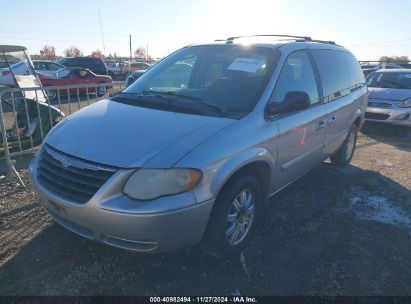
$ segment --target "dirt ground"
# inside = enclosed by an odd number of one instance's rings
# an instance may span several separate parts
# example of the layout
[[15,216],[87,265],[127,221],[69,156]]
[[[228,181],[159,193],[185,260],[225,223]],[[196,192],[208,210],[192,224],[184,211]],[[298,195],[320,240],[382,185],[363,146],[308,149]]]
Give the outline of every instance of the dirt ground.
[[12,178],[0,178],[0,295],[230,295],[234,294],[249,295],[411,295],[411,129],[367,124],[359,137],[356,153],[351,165],[342,169],[335,168],[326,162],[270,199],[265,215],[256,235],[243,253],[243,264],[239,256],[230,261],[222,261],[205,254],[198,247],[160,255],[144,255],[113,248],[87,240],[68,231],[53,221],[38,204],[24,169],[19,171],[27,184],[27,189],[19,189]]

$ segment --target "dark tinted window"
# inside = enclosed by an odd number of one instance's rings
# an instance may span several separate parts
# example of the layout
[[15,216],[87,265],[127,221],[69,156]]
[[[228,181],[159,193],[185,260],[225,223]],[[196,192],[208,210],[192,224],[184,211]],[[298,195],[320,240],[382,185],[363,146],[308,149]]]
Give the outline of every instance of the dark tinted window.
[[79,62],[76,58],[65,58],[67,59],[62,59],[58,61],[57,62],[65,66],[70,67],[78,67],[80,63]]
[[272,98],[273,102],[282,102],[284,99],[287,92],[298,91],[307,93],[309,95],[311,104],[317,103],[319,101],[317,84],[311,63],[306,51],[296,51],[288,56],[283,66]]
[[357,88],[362,86],[365,82],[363,73],[357,60],[349,53],[344,51],[330,50],[311,50],[319,70],[323,88],[323,93],[325,101],[331,101],[348,94]]

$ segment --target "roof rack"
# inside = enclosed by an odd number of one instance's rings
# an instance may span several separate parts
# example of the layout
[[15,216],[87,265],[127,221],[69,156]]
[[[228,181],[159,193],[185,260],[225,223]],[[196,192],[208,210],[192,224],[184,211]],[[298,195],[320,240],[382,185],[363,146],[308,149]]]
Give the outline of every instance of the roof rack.
[[295,38],[296,40],[294,41],[299,42],[314,42],[330,44],[336,45],[336,43],[332,41],[318,40],[310,38],[312,37],[306,36],[301,36],[278,34],[280,35],[272,34],[260,34],[258,35],[254,35],[238,36],[230,37],[224,40],[225,39],[218,39],[214,41],[216,42],[220,42],[225,41],[228,43],[233,43],[233,40],[241,38],[256,37],[274,37],[291,38]]

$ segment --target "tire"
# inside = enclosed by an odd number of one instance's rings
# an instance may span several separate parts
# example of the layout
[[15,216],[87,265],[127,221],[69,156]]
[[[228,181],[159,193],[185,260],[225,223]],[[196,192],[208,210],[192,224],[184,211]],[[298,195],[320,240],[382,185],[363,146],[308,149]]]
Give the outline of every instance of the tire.
[[357,139],[358,129],[356,124],[353,124],[350,129],[346,139],[345,140],[342,145],[336,153],[330,157],[331,162],[333,165],[340,166],[344,166],[349,164],[354,154]]
[[57,90],[55,89],[49,89],[51,90],[46,90],[46,94],[47,96],[50,100],[54,100],[57,99]]
[[98,97],[99,96],[100,97],[105,95],[107,91],[107,87],[105,86],[101,86],[97,87],[96,93]]
[[[224,259],[228,258],[241,250],[245,247],[256,228],[263,204],[264,195],[259,182],[253,175],[242,175],[229,182],[223,189],[217,197],[208,224],[207,229],[201,244],[204,250],[213,255]],[[245,193],[246,198],[251,196],[252,202],[241,207],[241,211],[237,208],[245,201],[241,199],[241,193]],[[237,240],[235,237],[236,230],[238,231]],[[244,230],[239,229],[242,225]],[[237,203],[234,202],[237,198]]]

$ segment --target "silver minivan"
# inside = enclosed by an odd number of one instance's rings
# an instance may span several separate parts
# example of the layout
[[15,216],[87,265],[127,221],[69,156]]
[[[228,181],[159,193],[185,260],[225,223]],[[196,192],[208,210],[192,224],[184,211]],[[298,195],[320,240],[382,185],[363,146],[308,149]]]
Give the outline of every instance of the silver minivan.
[[337,166],[347,165],[353,156],[358,131],[363,124],[367,100],[367,90],[360,65],[350,52],[332,42],[313,40],[307,37],[265,35],[248,37],[234,37],[208,44],[190,45],[173,53],[154,66],[130,86],[120,93],[82,109],[63,120],[49,133],[29,169],[31,180],[39,195],[40,202],[56,221],[68,229],[85,237],[114,246],[142,252],[160,252],[200,244],[209,252],[218,256],[226,257],[242,249],[250,239],[263,212],[264,202],[272,195],[297,179],[328,158]]

